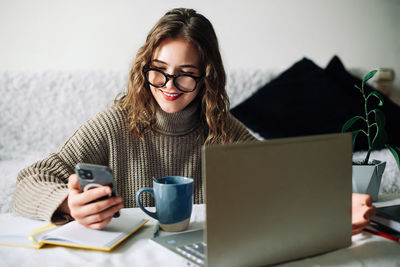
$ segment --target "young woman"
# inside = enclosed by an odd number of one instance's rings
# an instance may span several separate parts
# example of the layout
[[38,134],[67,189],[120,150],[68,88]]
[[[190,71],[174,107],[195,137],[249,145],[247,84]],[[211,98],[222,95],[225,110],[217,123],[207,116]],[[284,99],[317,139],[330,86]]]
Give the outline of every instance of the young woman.
[[[211,24],[205,17],[190,9],[174,9],[163,16],[148,34],[145,44],[139,49],[131,70],[126,94],[116,101],[115,105],[99,114],[82,125],[65,143],[60,150],[24,169],[19,173],[13,204],[14,211],[30,217],[58,222],[73,219],[86,226],[93,228],[103,228],[111,219],[113,214],[122,207],[135,207],[135,193],[139,188],[152,186],[152,177],[161,177],[171,175],[179,175],[195,178],[194,201],[202,204],[203,198],[201,171],[201,145],[213,143],[226,143],[255,140],[242,125],[230,115],[228,98],[225,89],[225,74],[215,33]],[[109,188],[105,187],[80,192],[74,172],[74,166],[80,162],[108,165],[114,172],[116,186],[120,196],[93,203],[92,201],[108,194]],[[153,205],[151,197],[147,196],[143,205]]]
[[[123,207],[135,207],[135,192],[141,187],[151,187],[153,177],[176,175],[191,177],[195,179],[194,199],[196,203],[203,203],[203,195],[200,160],[202,145],[217,143],[247,142],[256,140],[243,125],[229,114],[229,102],[225,87],[225,73],[220,54],[216,35],[210,22],[203,16],[190,9],[173,9],[162,17],[149,33],[144,45],[139,49],[131,70],[126,94],[116,100],[114,105],[83,124],[65,143],[60,150],[24,169],[19,173],[13,201],[13,209],[16,213],[35,218],[61,223],[74,219],[83,225],[95,229],[101,229],[110,222],[114,213]],[[116,186],[120,196],[92,202],[109,194],[111,189],[105,186],[82,192],[80,191],[74,169],[75,165],[80,162],[108,165],[113,171]],[[153,205],[151,197],[147,196],[143,201],[143,205]]]

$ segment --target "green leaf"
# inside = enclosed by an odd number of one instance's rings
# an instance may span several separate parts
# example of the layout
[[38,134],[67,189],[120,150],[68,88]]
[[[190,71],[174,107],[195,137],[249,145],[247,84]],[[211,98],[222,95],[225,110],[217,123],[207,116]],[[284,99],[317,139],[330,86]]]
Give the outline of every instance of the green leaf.
[[362,88],[364,88],[364,86],[368,80],[372,78],[375,74],[377,71],[378,70],[374,70],[372,71],[371,71],[367,74],[364,76],[362,83]]
[[390,145],[386,145],[386,147],[390,150],[393,155],[393,158],[394,156],[396,162],[399,169],[400,171],[400,149],[397,147],[392,146]]
[[364,121],[366,120],[362,117],[360,116],[356,116],[350,119],[344,124],[342,128],[342,132],[346,132],[355,122],[361,119]]
[[364,132],[361,130],[355,130],[357,131],[353,131],[352,134],[352,150],[354,151],[356,139],[357,137],[360,132]]
[[384,100],[382,96],[377,91],[373,91],[367,96],[367,100],[368,100],[370,96],[376,96],[374,97],[378,98],[379,101],[378,106],[383,106],[384,102]]
[[383,129],[385,128],[379,127],[379,125],[375,123],[373,124],[377,127],[377,131],[373,140],[372,144],[372,148],[373,150],[380,149],[384,148],[387,142],[388,138],[386,131]]
[[380,128],[384,128],[386,124],[386,119],[385,115],[382,111],[378,109],[373,109],[375,110],[371,110],[368,114],[368,115],[372,113],[376,114],[375,115],[375,121],[378,125]]

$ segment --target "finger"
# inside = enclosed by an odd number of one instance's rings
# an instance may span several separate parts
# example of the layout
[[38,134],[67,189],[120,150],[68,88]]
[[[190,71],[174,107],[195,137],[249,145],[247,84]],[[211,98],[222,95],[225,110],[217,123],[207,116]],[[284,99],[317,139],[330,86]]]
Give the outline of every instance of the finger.
[[360,229],[367,227],[370,223],[370,221],[368,220],[359,220],[361,221],[353,222],[352,225],[352,229],[353,229],[362,228]]
[[366,211],[364,215],[364,219],[369,220],[376,214],[376,207],[374,206],[370,206],[372,207],[369,207],[367,211]]
[[100,222],[88,225],[87,227],[92,228],[90,229],[100,230],[104,228],[112,219],[112,217],[111,217],[109,218],[108,218]]
[[109,196],[112,192],[111,188],[107,186],[102,186],[95,188],[85,191],[81,193],[75,197],[75,204],[82,205],[84,205],[97,200],[103,197]]
[[71,174],[68,179],[68,189],[72,192],[79,193],[80,191],[79,186],[78,179],[76,174]]
[[370,195],[366,195],[365,204],[368,206],[372,206],[373,201],[371,196]]
[[352,193],[352,204],[354,205],[358,205],[365,206],[363,205],[371,206],[372,204],[372,197],[369,195],[368,194]]
[[122,202],[121,204],[116,205],[112,206],[105,210],[101,212],[91,215],[88,216],[80,220],[86,225],[90,225],[97,224],[101,225],[103,221],[108,220],[106,219],[112,218],[114,214],[120,210],[123,206]]
[[79,188],[78,180],[76,174],[73,174],[69,176],[68,181],[68,188],[69,192],[68,197],[68,207],[70,211],[70,215],[75,219],[77,219],[82,216],[79,212],[79,208],[82,204],[77,201],[77,198],[79,201],[79,194],[81,194],[81,192]]
[[115,197],[111,197],[104,200],[94,202],[83,206],[80,211],[88,216],[97,214],[102,212],[110,208],[111,207],[118,205],[123,205],[121,196],[117,196]]

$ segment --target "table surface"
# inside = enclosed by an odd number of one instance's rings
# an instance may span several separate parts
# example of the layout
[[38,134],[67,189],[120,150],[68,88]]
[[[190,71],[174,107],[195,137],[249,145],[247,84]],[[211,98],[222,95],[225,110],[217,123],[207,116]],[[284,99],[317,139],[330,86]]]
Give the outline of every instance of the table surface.
[[[39,249],[34,249],[18,247],[10,247],[0,246],[0,257],[1,261],[0,266],[55,266],[59,267],[66,266],[70,267],[79,265],[100,267],[107,266],[186,266],[181,258],[174,255],[164,248],[150,241],[157,222],[146,215],[139,209],[135,207],[134,212],[139,216],[149,219],[149,222],[136,233],[122,243],[111,252],[104,252],[70,248],[53,246],[49,246]],[[350,247],[323,254],[318,256],[308,258],[283,264],[282,266],[333,266],[337,265],[344,266],[399,266],[400,262],[400,244],[378,236],[363,232],[360,234],[352,237],[352,244]],[[203,228],[204,224],[205,212],[204,205],[194,205],[189,231],[190,230]],[[400,203],[400,198],[398,201],[389,203]],[[161,231],[160,235],[168,234]]]

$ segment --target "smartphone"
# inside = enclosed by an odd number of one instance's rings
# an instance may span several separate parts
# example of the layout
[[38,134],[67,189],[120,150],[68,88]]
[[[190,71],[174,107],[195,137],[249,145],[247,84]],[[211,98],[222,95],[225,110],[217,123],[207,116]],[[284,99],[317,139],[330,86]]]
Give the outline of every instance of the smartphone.
[[[117,191],[114,185],[114,178],[112,170],[107,166],[92,164],[82,163],[78,163],[75,168],[75,171],[78,177],[78,180],[81,191],[85,191],[101,186],[108,186],[112,189],[112,193],[108,196],[100,198],[97,201],[105,199],[108,197],[112,197],[117,195]],[[119,212],[116,212],[113,217],[119,217]]]

